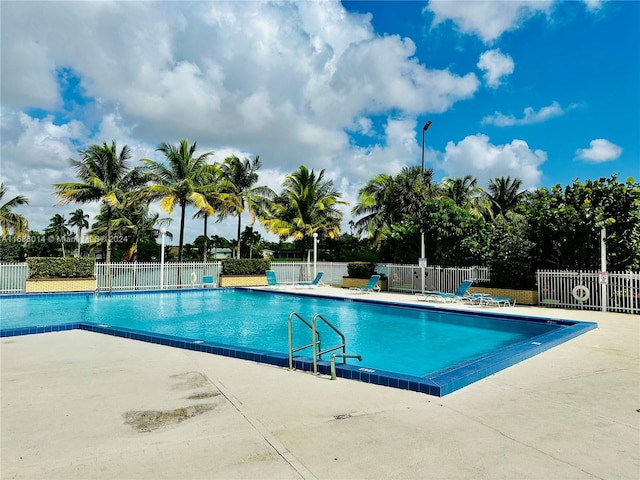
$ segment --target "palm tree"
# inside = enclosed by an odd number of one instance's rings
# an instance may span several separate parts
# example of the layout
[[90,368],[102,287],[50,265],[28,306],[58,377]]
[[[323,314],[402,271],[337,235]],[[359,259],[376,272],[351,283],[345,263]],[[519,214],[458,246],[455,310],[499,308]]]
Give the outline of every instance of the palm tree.
[[404,167],[401,172],[394,177],[386,174],[381,174],[373,178],[358,193],[358,203],[352,210],[353,215],[364,215],[352,225],[358,234],[366,232],[374,247],[379,247],[390,231],[394,223],[398,223],[402,221],[405,215],[418,216],[421,204],[426,200],[434,198],[437,194],[437,189],[433,182],[433,169],[427,169],[422,172],[421,167]]
[[527,195],[527,191],[520,191],[522,184],[522,180],[515,178],[511,180],[510,176],[491,179],[488,188],[487,196],[496,212],[496,214],[505,214],[509,211],[514,210]]
[[352,210],[352,214],[356,216],[363,215],[360,219],[352,223],[353,228],[358,235],[366,231],[374,246],[379,245],[384,238],[390,224],[391,212],[388,212],[386,199],[390,192],[394,180],[392,176],[387,174],[379,174],[368,182],[358,193],[358,203]]
[[246,210],[250,216],[252,226],[257,218],[266,218],[270,200],[276,195],[271,189],[265,186],[254,187],[259,177],[257,172],[262,167],[258,155],[252,161],[246,158],[242,161],[235,155],[225,159],[221,167],[221,176],[226,183],[221,189],[220,199],[225,206],[225,211],[221,212],[221,216],[232,215],[237,216],[237,258],[241,257],[241,215]]
[[71,213],[68,225],[73,227],[77,227],[77,234],[78,244],[77,248],[76,257],[80,257],[81,242],[82,238],[81,234],[83,228],[88,228],[89,226],[88,219],[89,215],[84,213],[82,209],[77,209]]
[[485,192],[482,188],[477,186],[477,179],[467,174],[464,178],[448,178],[443,181],[442,190],[443,195],[454,201],[456,205],[468,211],[477,216],[485,215],[490,216],[491,212],[490,203]]
[[199,210],[194,214],[193,218],[202,218],[204,226],[203,231],[204,240],[203,249],[203,261],[206,263],[208,259],[208,218],[213,214],[219,213],[222,218],[229,210],[232,205],[227,205],[221,197],[221,193],[226,187],[230,186],[229,182],[221,176],[220,170],[216,164],[211,166],[211,182],[204,191],[204,193],[208,206]]
[[301,165],[298,170],[287,176],[283,184],[283,191],[272,204],[273,212],[272,217],[263,221],[267,230],[278,235],[282,239],[291,237],[296,241],[302,241],[302,258],[309,253],[309,246],[315,232],[320,237],[335,239],[340,235],[340,226],[343,214],[336,206],[348,204],[340,199],[341,194],[335,190],[333,181],[324,179],[324,168],[317,176],[313,170],[309,171],[306,166]]
[[[12,211],[13,208],[22,205],[28,205],[29,201],[27,197],[19,195],[2,204],[0,203],[0,220],[1,234],[4,239],[10,232],[16,235],[21,235],[25,233],[28,227],[27,219],[23,216]],[[1,203],[6,191],[3,183],[0,183],[0,201]]]
[[65,257],[65,252],[64,245],[66,238],[71,232],[66,226],[67,222],[63,215],[55,214],[50,220],[50,225],[46,228],[44,233],[49,237],[59,239],[61,244],[62,252],[62,256]]
[[254,249],[261,250],[262,238],[259,232],[255,231],[253,227],[247,226],[242,233],[241,240],[244,245],[248,245],[250,253],[249,254],[249,258],[252,258],[252,256]]
[[144,179],[139,169],[130,169],[128,163],[131,156],[129,147],[125,145],[118,154],[115,141],[109,145],[105,142],[101,145],[90,145],[87,150],[79,151],[82,160],[71,159],[70,162],[80,182],[74,182],[55,184],[56,194],[63,199],[58,203],[62,205],[72,202],[84,204],[96,201],[101,202],[104,209],[107,227],[106,236],[106,264],[111,262],[112,225],[114,209],[121,206],[126,194],[136,189],[144,183]]
[[151,185],[146,188],[146,193],[150,199],[160,199],[162,208],[170,215],[177,204],[180,208],[179,260],[182,263],[183,255],[184,231],[186,205],[193,205],[199,210],[206,209],[210,215],[214,213],[206,198],[206,188],[212,178],[212,166],[206,161],[214,152],[207,152],[197,157],[194,156],[196,148],[196,141],[190,147],[187,139],[180,140],[178,147],[165,143],[161,143],[156,150],[162,152],[166,159],[166,164],[147,159],[140,159],[146,164]]

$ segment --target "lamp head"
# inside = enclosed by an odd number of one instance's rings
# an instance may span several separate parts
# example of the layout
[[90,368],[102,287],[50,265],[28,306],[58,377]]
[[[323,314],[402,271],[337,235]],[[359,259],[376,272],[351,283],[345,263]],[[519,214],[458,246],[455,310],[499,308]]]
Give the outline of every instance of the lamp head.
[[427,121],[423,128],[423,131],[425,131],[429,128],[432,123],[432,121],[428,120],[430,121]]
[[162,227],[160,230],[160,233],[163,235],[165,235],[167,231],[166,228]]

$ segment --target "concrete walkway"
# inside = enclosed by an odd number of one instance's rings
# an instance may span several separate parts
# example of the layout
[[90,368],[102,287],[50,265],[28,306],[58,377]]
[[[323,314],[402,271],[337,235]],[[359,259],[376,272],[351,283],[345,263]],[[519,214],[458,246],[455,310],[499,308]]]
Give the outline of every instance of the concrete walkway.
[[[117,338],[78,330],[1,339],[1,439],[0,476],[4,479],[163,479],[230,478],[249,479],[388,479],[460,478],[489,479],[640,479],[640,320],[639,316],[528,307],[513,307],[496,311],[548,317],[597,321],[600,328],[442,398],[341,379],[332,381],[325,377],[244,361]],[[378,293],[367,298],[413,302],[410,295]],[[304,293],[328,292],[322,288]]]

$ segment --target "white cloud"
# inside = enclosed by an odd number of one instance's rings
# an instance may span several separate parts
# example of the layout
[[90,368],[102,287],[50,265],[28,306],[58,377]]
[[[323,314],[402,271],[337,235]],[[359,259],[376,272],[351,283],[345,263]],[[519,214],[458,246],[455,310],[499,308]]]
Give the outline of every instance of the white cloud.
[[588,11],[591,12],[596,12],[600,10],[603,6],[604,2],[604,0],[583,0],[585,4]]
[[620,146],[616,145],[605,139],[595,139],[590,142],[589,148],[576,150],[576,158],[591,163],[601,163],[611,161],[617,159],[621,154],[623,150]]
[[489,137],[483,134],[470,135],[457,143],[449,142],[446,147],[443,159],[440,166],[445,172],[447,177],[453,178],[471,175],[478,179],[478,184],[484,188],[492,178],[507,176],[516,177],[522,180],[524,189],[538,187],[542,173],[539,167],[547,160],[547,153],[541,150],[532,150],[525,141],[517,139],[508,144],[502,145],[494,145],[490,143]]
[[[540,110],[536,111],[531,107],[525,107],[522,118],[517,118],[512,115],[506,115],[500,112],[497,112],[492,115],[484,117],[482,121],[483,124],[489,124],[497,126],[504,126],[525,125],[541,123],[551,118],[558,117],[564,115],[566,112],[558,102],[554,101],[552,104],[541,108]],[[569,109],[576,108],[573,104]]]
[[477,64],[478,68],[484,71],[484,78],[487,86],[494,89],[500,86],[502,78],[513,73],[514,69],[514,60],[508,55],[503,54],[499,49],[493,49],[482,53]]
[[[117,142],[118,148],[127,143],[132,149],[134,161],[141,157],[158,158],[154,148],[162,141],[174,143],[183,138],[198,142],[199,151],[215,151],[217,161],[234,152],[241,157],[259,155],[264,163],[260,183],[276,182],[303,164],[318,171],[323,168],[351,190],[345,193],[350,199],[375,171],[395,172],[420,153],[415,142],[415,116],[446,111],[458,102],[471,98],[481,84],[474,73],[426,68],[416,60],[413,40],[395,35],[377,36],[371,24],[371,16],[347,12],[340,2],[58,2],[6,2],[2,7],[2,178],[43,207],[48,206],[44,220],[32,206],[28,215],[36,229],[43,229],[55,212],[51,183],[74,180],[67,159],[88,143]],[[56,78],[61,68],[80,78],[79,89],[91,105],[72,121],[61,118],[35,119],[20,111],[29,108],[50,110],[60,106],[62,94]],[[361,148],[351,144],[349,134],[356,131],[371,139],[371,147]],[[198,234],[202,225],[188,222],[187,235]],[[394,113],[381,132],[378,119]],[[236,236],[232,225],[226,235]]]
[[549,14],[554,0],[547,0],[473,1],[431,0],[426,9],[434,14],[433,26],[436,26],[441,23],[448,21],[453,21],[462,33],[476,35],[488,44],[496,40],[505,32],[516,30],[528,20],[538,14]]

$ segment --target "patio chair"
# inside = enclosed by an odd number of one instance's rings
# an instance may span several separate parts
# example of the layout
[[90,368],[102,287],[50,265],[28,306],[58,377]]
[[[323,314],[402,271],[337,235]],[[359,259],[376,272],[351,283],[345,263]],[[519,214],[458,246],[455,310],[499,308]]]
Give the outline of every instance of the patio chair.
[[275,271],[269,270],[268,269],[265,273],[267,281],[267,286],[274,287],[278,287],[284,285],[283,283],[278,283]]
[[381,277],[380,275],[372,275],[367,284],[363,286],[357,287],[350,287],[349,291],[356,293],[363,293],[380,292],[381,288],[378,283]]
[[443,301],[447,302],[456,301],[463,299],[466,295],[473,282],[472,280],[464,280],[453,293],[442,292],[436,291],[427,291],[415,294],[418,300],[422,300]]
[[304,281],[298,282],[295,286],[298,288],[313,288],[317,287],[321,285],[321,279],[323,275],[323,272],[318,272],[315,277],[313,281]]
[[500,297],[495,297],[488,295],[486,295],[480,298],[479,304],[489,306],[497,306],[501,307],[506,306],[515,306],[516,301],[514,298]]

